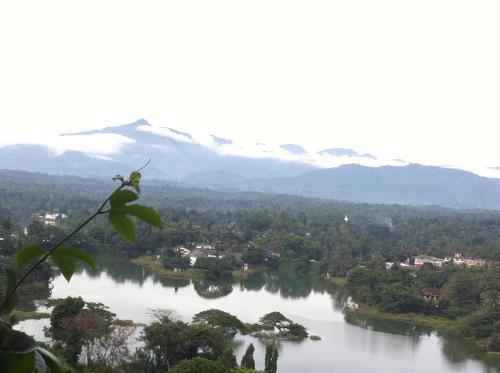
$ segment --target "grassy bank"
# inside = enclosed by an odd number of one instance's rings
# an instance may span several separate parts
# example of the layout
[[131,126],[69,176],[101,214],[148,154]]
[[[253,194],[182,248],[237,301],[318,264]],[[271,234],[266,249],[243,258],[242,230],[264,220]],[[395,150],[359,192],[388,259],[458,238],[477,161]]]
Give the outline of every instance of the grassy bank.
[[457,323],[457,320],[452,320],[442,317],[410,313],[389,313],[381,311],[375,307],[361,306],[355,309],[350,309],[345,311],[346,314],[350,314],[380,319],[391,320],[403,322],[423,325],[455,334],[458,333],[454,325]]
[[10,315],[14,317],[17,321],[22,321],[30,319],[41,319],[48,318],[52,315],[50,313],[33,311],[29,311],[13,310]]
[[243,279],[245,278],[252,273],[261,272],[265,271],[266,268],[264,267],[254,266],[255,267],[247,268],[249,269],[245,271],[239,270],[234,270],[231,272],[234,278],[237,279]]

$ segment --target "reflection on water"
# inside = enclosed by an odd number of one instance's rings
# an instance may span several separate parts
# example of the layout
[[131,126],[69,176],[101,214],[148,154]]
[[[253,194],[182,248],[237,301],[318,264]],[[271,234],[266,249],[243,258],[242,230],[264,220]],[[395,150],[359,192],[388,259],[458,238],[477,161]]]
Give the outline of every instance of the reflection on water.
[[[345,290],[317,277],[285,271],[251,274],[243,281],[219,282],[161,279],[142,267],[112,258],[107,260],[100,257],[97,261],[101,266],[96,273],[78,272],[68,284],[61,275],[53,280],[52,297],[82,296],[85,300],[104,303],[121,318],[143,323],[149,323],[148,309],[161,308],[172,308],[185,321],[190,321],[193,315],[203,310],[217,308],[236,315],[244,322],[255,322],[264,314],[274,311],[280,311],[286,316],[306,326],[310,333],[322,336],[322,341],[305,340],[301,342],[280,341],[279,346],[279,373],[316,373],[329,372],[344,373],[454,372],[470,373],[477,372],[500,373],[500,361],[485,356],[467,341],[436,333],[428,328],[404,323],[349,316],[345,318],[341,311],[349,296]],[[257,340],[252,337],[238,335],[235,340],[235,349],[239,360],[250,341],[256,346],[255,358],[258,369],[263,369],[266,341]],[[30,325],[31,319],[17,326],[38,336],[38,331],[48,320],[38,320]]]
[[208,299],[214,299],[226,296],[230,294],[233,290],[233,286],[230,282],[222,281],[197,280],[196,280],[192,283],[197,294],[201,297]]
[[240,281],[240,286],[242,290],[256,291],[260,290],[265,286],[266,282],[266,274],[263,272],[256,272],[250,274],[244,279]]
[[433,329],[427,326],[402,322],[393,320],[375,319],[363,316],[350,314],[345,316],[346,322],[355,326],[374,331],[406,336],[411,337],[416,337],[429,336],[433,333]]

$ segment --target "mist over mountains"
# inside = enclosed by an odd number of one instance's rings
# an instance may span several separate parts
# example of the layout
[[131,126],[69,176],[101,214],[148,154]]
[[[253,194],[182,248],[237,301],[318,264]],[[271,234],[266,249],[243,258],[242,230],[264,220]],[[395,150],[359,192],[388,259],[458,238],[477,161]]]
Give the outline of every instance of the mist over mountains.
[[143,174],[150,179],[180,182],[189,185],[220,190],[251,191],[308,196],[357,202],[395,204],[428,205],[470,209],[500,209],[500,179],[490,179],[461,170],[411,164],[398,160],[382,160],[373,155],[346,148],[332,148],[313,153],[298,144],[285,144],[276,147],[258,143],[251,147],[238,145],[233,140],[222,138],[212,134],[202,138],[167,127],[155,127],[142,119],[130,124],[79,133],[67,133],[60,136],[61,144],[74,144],[56,149],[41,144],[17,144],[0,147],[0,169],[20,170],[62,175],[75,175],[89,177],[109,177],[118,173],[125,174],[139,167],[151,159],[151,163]]

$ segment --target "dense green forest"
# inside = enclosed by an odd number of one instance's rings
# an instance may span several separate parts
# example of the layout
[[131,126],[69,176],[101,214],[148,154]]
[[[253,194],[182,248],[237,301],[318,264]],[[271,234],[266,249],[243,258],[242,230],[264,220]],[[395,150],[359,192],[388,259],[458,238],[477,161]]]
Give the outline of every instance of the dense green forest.
[[[250,244],[278,253],[284,258],[304,258],[318,260],[339,257],[360,261],[370,260],[374,252],[387,260],[403,260],[412,255],[427,254],[438,256],[450,255],[458,251],[467,256],[496,260],[500,259],[500,213],[492,211],[462,211],[430,207],[418,208],[406,206],[354,204],[288,196],[259,194],[224,193],[201,189],[191,189],[151,182],[143,186],[143,201],[157,208],[168,225],[166,230],[158,231],[144,227],[141,242],[131,244],[121,241],[103,219],[92,224],[76,240],[89,251],[116,250],[136,256],[189,242],[207,242],[216,244],[219,249],[245,252]],[[113,186],[111,182],[97,180],[2,171],[2,182],[0,186],[0,237],[5,237],[1,244],[3,253],[8,254],[24,243],[19,241],[27,240],[52,239],[62,234],[88,214]],[[56,211],[68,215],[61,226],[48,228],[33,223],[33,214]],[[21,234],[17,242],[10,234],[21,233],[26,225],[30,231],[29,239]],[[343,221],[347,214],[349,222]]]

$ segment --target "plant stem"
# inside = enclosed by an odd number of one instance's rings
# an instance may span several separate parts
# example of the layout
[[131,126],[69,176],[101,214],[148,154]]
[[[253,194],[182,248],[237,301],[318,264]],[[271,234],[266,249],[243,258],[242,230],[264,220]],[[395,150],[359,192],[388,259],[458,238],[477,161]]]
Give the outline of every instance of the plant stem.
[[55,250],[61,246],[77,233],[91,221],[96,217],[102,213],[104,208],[109,201],[112,195],[127,185],[123,182],[114,192],[110,194],[97,210],[97,211],[88,218],[83,222],[75,229],[54,246],[53,248],[48,251],[29,269],[9,292],[5,298],[0,306],[0,313],[9,299],[13,296],[15,292],[19,287],[33,271],[45,261]]

